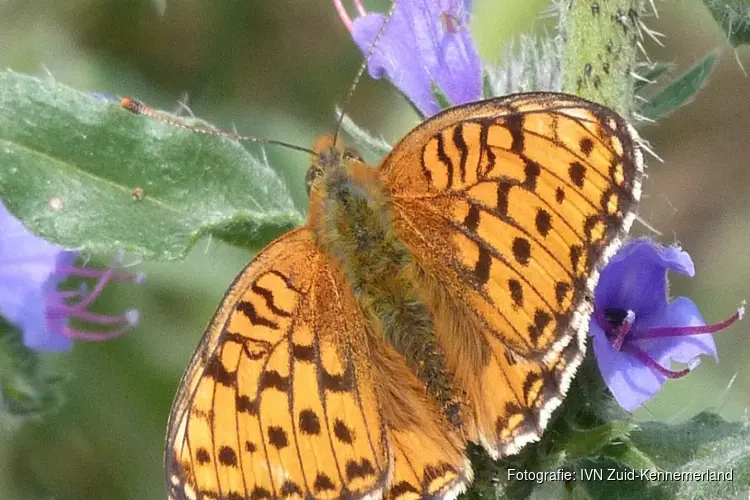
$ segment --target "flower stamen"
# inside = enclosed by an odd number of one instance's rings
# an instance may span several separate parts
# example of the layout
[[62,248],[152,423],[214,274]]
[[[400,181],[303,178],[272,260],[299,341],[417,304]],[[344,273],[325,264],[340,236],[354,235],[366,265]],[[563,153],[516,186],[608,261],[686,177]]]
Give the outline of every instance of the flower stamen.
[[354,4],[360,16],[363,16],[367,14],[367,12],[363,5],[362,6],[361,0],[354,0]]
[[[88,268],[82,268],[71,266],[70,267],[58,268],[56,272],[64,274],[67,276],[72,276],[86,278],[97,278],[102,275],[102,271],[98,269]],[[137,281],[139,276],[124,272],[113,272],[111,276],[113,279],[123,281]]]
[[[112,281],[125,281],[141,284],[144,280],[143,273],[133,274],[115,270],[115,266],[121,264],[121,259],[116,259],[115,264],[107,269],[80,268],[71,266],[57,269],[58,273],[65,276],[74,276],[80,278],[98,278],[92,289],[83,282],[78,290],[55,290],[47,308],[46,315],[48,321],[56,326],[56,330],[72,340],[104,341],[120,336],[136,325],[138,318],[138,310],[130,310],[121,315],[111,315],[95,313],[88,310],[101,294],[106,286]],[[114,329],[102,332],[87,332],[71,328],[67,324],[67,319],[73,319]]]
[[[342,4],[341,0],[333,0],[334,6],[342,22],[348,31],[351,33],[352,29],[352,24],[353,22],[346,9]],[[364,11],[362,5],[357,1],[354,2],[360,12]]]
[[630,331],[635,321],[635,313],[631,310],[626,311],[621,309],[611,308],[607,308],[596,316],[600,327],[606,332],[607,336],[610,341],[611,347],[617,351],[621,350],[627,335]]
[[651,369],[668,378],[675,379],[683,377],[689,373],[696,365],[692,364],[683,370],[675,371],[667,369],[659,364],[647,353],[638,347],[632,344],[626,345],[624,350],[631,353],[635,356],[646,366]]
[[104,341],[113,339],[122,335],[132,328],[138,323],[138,310],[131,309],[121,316],[111,317],[124,325],[116,330],[106,332],[99,332],[95,333],[81,331],[65,326],[62,333],[69,338],[76,340],[99,341]]
[[678,327],[665,327],[648,329],[639,334],[635,340],[640,340],[652,338],[677,337],[704,334],[711,334],[727,328],[744,317],[745,307],[744,302],[734,314],[727,319],[721,322],[709,325]]
[[447,32],[453,34],[458,33],[460,29],[460,22],[458,18],[450,12],[444,11],[440,16],[446,31]]

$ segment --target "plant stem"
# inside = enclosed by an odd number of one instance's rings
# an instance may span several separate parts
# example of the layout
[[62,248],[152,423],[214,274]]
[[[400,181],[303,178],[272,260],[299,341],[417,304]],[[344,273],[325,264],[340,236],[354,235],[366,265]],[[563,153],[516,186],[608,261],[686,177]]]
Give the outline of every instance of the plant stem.
[[635,70],[638,38],[638,23],[644,0],[560,0],[560,30],[564,40],[563,53],[563,90],[612,108],[626,118],[630,118],[633,107],[634,81],[632,74]]

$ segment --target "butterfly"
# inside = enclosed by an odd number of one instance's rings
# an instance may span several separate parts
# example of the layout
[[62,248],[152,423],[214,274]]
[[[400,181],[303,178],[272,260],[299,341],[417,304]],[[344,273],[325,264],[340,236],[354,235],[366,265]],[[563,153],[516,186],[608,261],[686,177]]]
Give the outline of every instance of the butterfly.
[[355,150],[341,148],[330,136],[319,139],[307,178],[309,210],[306,224],[274,240],[249,263],[229,288],[184,374],[169,418],[165,463],[169,499],[358,498],[453,499],[472,482],[472,469],[464,450],[469,441],[478,443],[494,458],[510,455],[540,437],[554,409],[558,407],[583,357],[593,294],[599,271],[619,246],[634,220],[644,168],[637,132],[613,110],[569,95],[554,93],[525,93],[457,106],[428,119],[407,134],[375,168],[366,164]]

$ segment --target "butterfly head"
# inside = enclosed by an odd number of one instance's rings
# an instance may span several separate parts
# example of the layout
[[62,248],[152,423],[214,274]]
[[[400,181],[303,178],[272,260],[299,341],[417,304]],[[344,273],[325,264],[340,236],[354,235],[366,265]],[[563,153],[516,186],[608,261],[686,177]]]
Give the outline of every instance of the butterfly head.
[[336,170],[345,171],[351,162],[364,162],[359,152],[352,148],[345,148],[335,142],[335,138],[331,135],[327,134],[317,139],[313,146],[314,154],[311,165],[306,174],[306,185],[308,196],[309,196],[314,187],[318,186],[320,181],[329,173]]

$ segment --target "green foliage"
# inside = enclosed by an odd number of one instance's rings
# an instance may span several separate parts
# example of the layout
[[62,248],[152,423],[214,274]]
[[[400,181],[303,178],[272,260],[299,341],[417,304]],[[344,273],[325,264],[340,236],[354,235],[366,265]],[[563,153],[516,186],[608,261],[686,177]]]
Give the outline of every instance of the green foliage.
[[[361,153],[365,155],[365,160],[373,163],[377,162],[390,152],[393,147],[383,139],[376,137],[366,130],[358,125],[345,113],[341,123],[341,129],[354,139],[354,143],[361,148]],[[337,115],[341,113],[340,109],[336,110]]]
[[[250,248],[258,248],[274,237],[301,223],[302,217],[294,208],[287,189],[271,167],[249,154],[238,142],[218,137],[208,137],[125,111],[116,103],[85,94],[54,82],[3,72],[0,79],[0,194],[8,207],[33,231],[49,240],[71,248],[82,248],[99,253],[123,249],[151,258],[174,258],[183,256],[200,236],[209,235]],[[143,198],[134,191],[142,188]]]
[[56,410],[62,404],[62,396],[59,386],[63,378],[45,371],[37,354],[23,346],[20,332],[0,318],[0,433],[9,429],[15,429],[23,423]]
[[559,37],[525,35],[521,35],[519,41],[507,45],[502,58],[503,64],[485,69],[484,78],[484,94],[486,98],[497,97],[520,92],[539,91],[554,91],[558,92],[562,90],[562,81],[561,56],[562,44]]
[[651,456],[661,470],[680,472],[732,472],[731,480],[702,480],[665,482],[660,486],[669,498],[701,499],[706,498],[732,498],[750,491],[750,427],[747,423],[727,422],[714,413],[704,412],[687,422],[675,425],[658,422],[648,422],[641,425],[639,430],[632,433],[631,438],[634,444],[641,450]]
[[665,63],[653,63],[644,73],[639,75],[640,78],[636,79],[634,85],[634,91],[637,93],[650,84],[655,82],[669,70],[669,65]]
[[440,87],[434,82],[432,84],[432,93],[440,108],[441,109],[446,109],[451,107],[450,101],[446,95]]
[[750,3],[745,0],[703,0],[716,21],[722,28],[725,33],[730,44],[735,47],[750,44]]
[[[713,53],[708,55],[649,100],[638,108],[638,113],[650,120],[655,120],[665,116],[692,100],[705,83],[710,74],[717,59],[717,55]],[[655,71],[662,70],[658,67]]]

